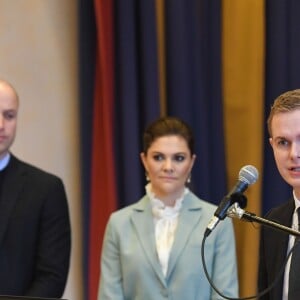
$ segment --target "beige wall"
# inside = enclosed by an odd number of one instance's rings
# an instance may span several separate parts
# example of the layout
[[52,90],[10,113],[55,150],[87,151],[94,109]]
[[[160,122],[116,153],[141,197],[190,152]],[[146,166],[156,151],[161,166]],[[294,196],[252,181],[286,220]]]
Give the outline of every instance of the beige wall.
[[68,197],[71,216],[73,242],[70,273],[64,297],[73,300],[82,300],[81,237],[79,159],[78,89],[77,74],[77,1],[71,0],[0,0],[0,78],[6,79],[12,83],[19,93],[21,106],[20,110],[17,137],[12,149],[18,157],[60,176],[64,181]]

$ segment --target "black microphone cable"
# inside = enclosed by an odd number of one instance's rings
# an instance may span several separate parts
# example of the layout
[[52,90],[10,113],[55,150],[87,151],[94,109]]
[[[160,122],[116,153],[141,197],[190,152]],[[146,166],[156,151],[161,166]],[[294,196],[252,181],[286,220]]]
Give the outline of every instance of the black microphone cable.
[[245,297],[235,298],[229,297],[223,294],[222,293],[215,285],[212,281],[208,273],[205,262],[204,248],[206,239],[208,235],[204,234],[201,246],[201,255],[204,272],[207,279],[212,288],[222,297],[229,300],[243,300],[254,299],[258,299],[269,292],[269,291],[273,289],[276,284],[277,284],[284,272],[287,263],[292,253],[297,246],[300,245],[300,242],[295,243],[293,247],[291,248],[278,273],[273,282],[264,290],[260,292],[256,295]]

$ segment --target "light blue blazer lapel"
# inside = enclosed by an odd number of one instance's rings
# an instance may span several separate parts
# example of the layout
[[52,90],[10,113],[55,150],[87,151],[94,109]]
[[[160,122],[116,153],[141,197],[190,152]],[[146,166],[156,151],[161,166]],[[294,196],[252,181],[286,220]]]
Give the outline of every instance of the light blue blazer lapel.
[[139,240],[143,248],[147,258],[157,276],[158,276],[164,286],[166,286],[166,282],[164,277],[162,271],[161,267],[159,263],[156,248],[155,236],[154,229],[154,225],[151,207],[149,197],[145,196],[133,207],[134,213],[132,215],[131,219]]
[[185,247],[189,239],[191,234],[195,227],[199,223],[201,215],[201,202],[197,199],[193,197],[191,193],[186,195],[180,212],[178,226],[176,232],[173,246],[170,254],[167,274],[166,278],[168,278],[172,272],[176,264],[178,257]]

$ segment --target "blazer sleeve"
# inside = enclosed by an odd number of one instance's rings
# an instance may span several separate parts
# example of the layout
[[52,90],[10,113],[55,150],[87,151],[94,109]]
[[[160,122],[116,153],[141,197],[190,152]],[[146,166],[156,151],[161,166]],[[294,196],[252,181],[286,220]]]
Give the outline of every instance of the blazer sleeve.
[[[264,247],[264,243],[262,231],[260,233],[259,256],[259,260],[258,277],[258,283],[257,287],[258,289],[257,293],[263,292],[268,286],[268,276],[266,270],[266,260],[265,262],[266,257],[264,255],[265,251]],[[258,299],[264,300],[268,300],[271,298],[270,297],[269,293],[267,293],[262,296]],[[262,226],[262,230],[264,229]]]
[[40,217],[39,235],[37,243],[37,254],[33,281],[26,293],[27,296],[32,296],[47,295],[50,297],[60,298],[63,294],[67,278],[69,267],[71,243],[71,232],[69,215],[67,199],[63,183],[60,178],[54,176],[50,176],[45,179],[46,183],[43,191],[40,195],[43,199],[43,205]]
[[123,290],[122,285],[122,275],[120,263],[120,258],[118,241],[118,237],[115,224],[114,223],[112,215],[108,222],[105,233],[103,242],[101,262],[101,273],[100,284],[98,294],[98,300],[124,300]]
[[[276,300],[282,298],[283,288],[284,273],[286,261],[287,249],[290,236],[283,231],[267,226],[261,226],[260,234],[259,257],[258,280],[257,284],[258,292],[262,293],[269,289],[270,290],[258,299],[268,300],[269,299]],[[285,202],[279,206],[270,210],[264,217],[269,220],[280,224],[289,227],[292,222],[292,217],[294,210],[294,199],[290,197],[290,200]],[[271,287],[273,283],[277,283],[272,288]]]
[[[220,224],[217,232],[215,237],[214,264],[212,275],[212,281],[219,291],[224,295],[228,297],[238,297],[238,285],[237,266],[236,251],[235,238],[232,221],[230,219],[226,219]],[[211,299],[222,299],[218,293],[213,289]]]

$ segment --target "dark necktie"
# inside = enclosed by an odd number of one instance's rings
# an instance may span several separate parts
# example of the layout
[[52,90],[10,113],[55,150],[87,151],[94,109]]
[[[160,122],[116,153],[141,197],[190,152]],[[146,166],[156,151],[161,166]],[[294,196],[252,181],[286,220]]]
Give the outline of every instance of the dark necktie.
[[[300,237],[296,237],[295,240],[295,245],[297,242],[297,244],[294,249],[292,254],[290,267],[289,278],[288,299],[289,300],[299,300],[300,298]],[[300,228],[300,208],[297,209],[298,219],[298,232]]]

